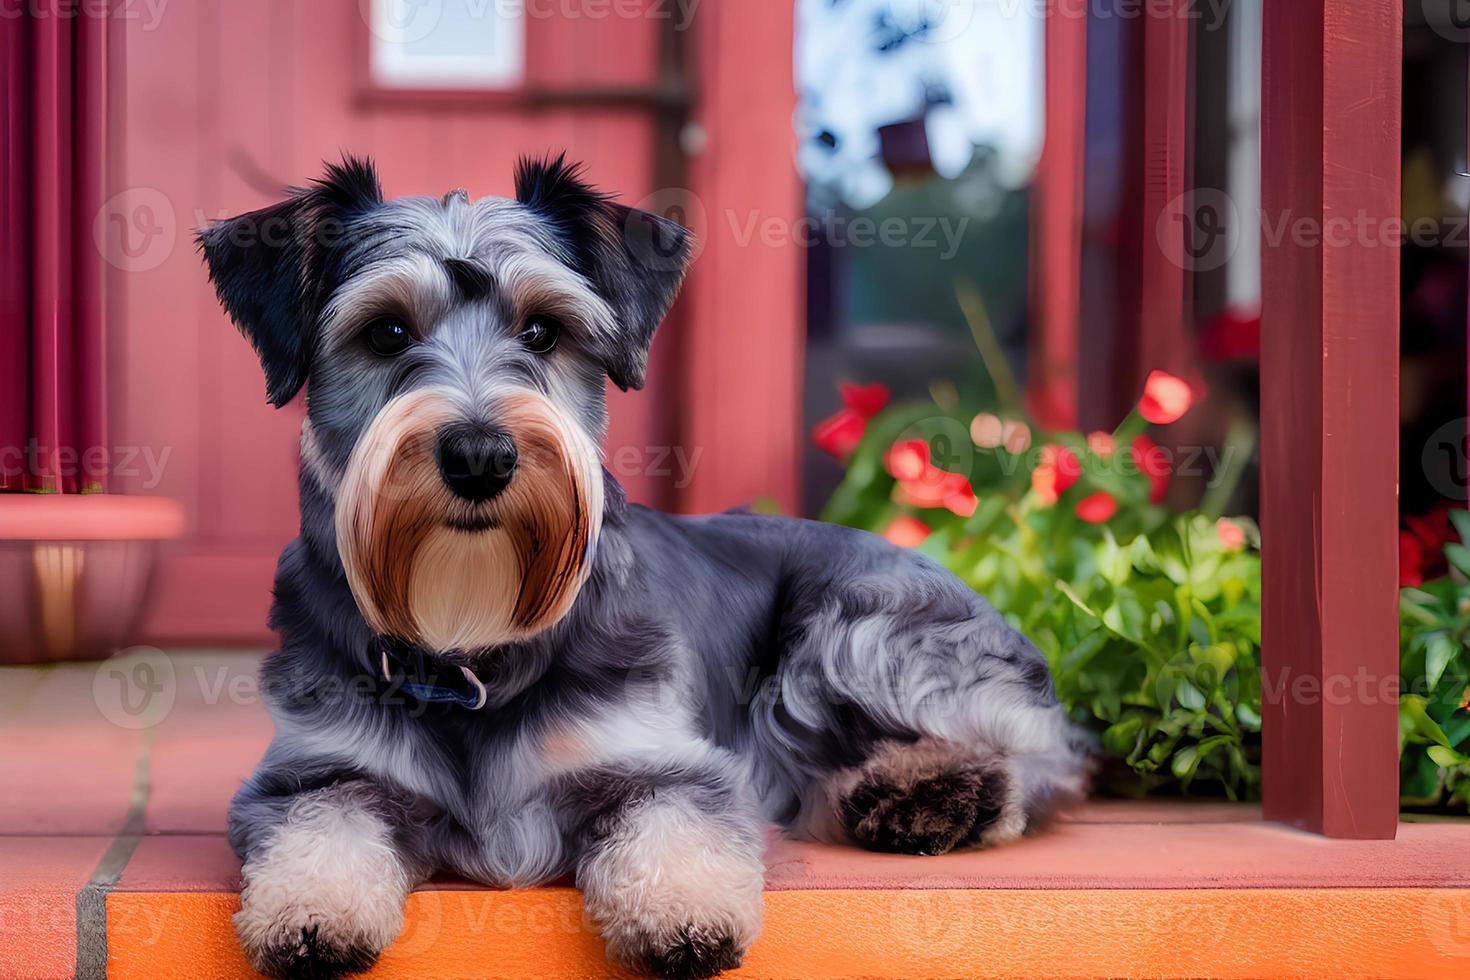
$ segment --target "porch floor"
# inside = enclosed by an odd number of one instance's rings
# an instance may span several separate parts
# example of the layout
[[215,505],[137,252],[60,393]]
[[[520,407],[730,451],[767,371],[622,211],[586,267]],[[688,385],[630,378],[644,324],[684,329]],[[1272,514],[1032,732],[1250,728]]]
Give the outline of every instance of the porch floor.
[[[1470,820],[1403,822],[1396,841],[1335,842],[1262,821],[1258,807],[1214,803],[1092,802],[1018,844],[997,850],[919,859],[786,841],[773,836],[767,856],[766,927],[738,976],[887,977],[1011,975],[1292,975],[1447,976],[1470,972]],[[240,869],[223,836],[228,798],[262,753],[271,731],[253,687],[256,654],[177,651],[115,672],[94,664],[0,670],[0,977],[227,977],[251,975],[230,931]],[[434,881],[411,897],[405,932],[385,954],[373,975],[434,977],[591,976],[608,974],[598,938],[582,921],[578,896],[569,885],[506,893],[452,881]],[[171,707],[140,729],[146,689]]]

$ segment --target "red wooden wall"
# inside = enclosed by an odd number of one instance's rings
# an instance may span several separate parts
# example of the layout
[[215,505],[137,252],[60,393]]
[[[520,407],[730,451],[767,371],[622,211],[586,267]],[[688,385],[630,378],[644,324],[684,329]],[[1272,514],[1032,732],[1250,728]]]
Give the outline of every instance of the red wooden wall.
[[[125,144],[115,177],[130,247],[122,252],[115,315],[120,440],[164,461],[161,481],[131,477],[127,489],[181,499],[189,510],[190,539],[164,562],[146,633],[155,642],[263,642],[273,563],[297,524],[295,473],[301,406],[270,410],[254,356],[217,307],[190,238],[194,226],[274,201],[279,186],[304,181],[346,150],[375,158],[388,194],[433,193],[464,186],[474,195],[509,193],[516,155],[566,149],[602,185],[635,202],[680,175],[666,116],[681,94],[669,85],[668,22],[656,17],[529,18],[527,88],[540,98],[460,99],[374,97],[362,83],[367,33],[357,0],[256,0],[247,4],[171,0],[156,21],[126,21]],[[766,154],[775,118],[789,132],[792,105],[790,4],[763,0],[732,16],[722,3],[700,16],[691,34],[719,97],[697,109],[718,158],[699,171],[709,187],[694,189],[711,213],[744,208],[785,213],[798,201],[796,173],[784,146]],[[647,390],[630,395],[613,392],[609,459],[634,498],[665,504],[733,505],[763,492],[794,499],[796,368],[783,364],[781,378],[733,397],[772,415],[790,407],[792,437],[752,447],[743,435],[737,449],[761,480],[714,485],[728,420],[749,414],[732,402],[709,403],[705,387],[693,438],[702,448],[692,484],[655,470],[673,433],[666,421],[685,399],[683,355],[657,357]],[[691,276],[691,296],[670,319],[661,343],[689,355],[705,371],[743,368],[721,349],[741,267],[766,276],[763,299],[737,311],[762,321],[771,356],[788,357],[800,339],[798,254],[751,247],[740,257],[716,241]],[[734,45],[744,66],[763,65],[762,82],[741,92],[733,85]],[[683,339],[683,311],[695,305],[710,317]]]

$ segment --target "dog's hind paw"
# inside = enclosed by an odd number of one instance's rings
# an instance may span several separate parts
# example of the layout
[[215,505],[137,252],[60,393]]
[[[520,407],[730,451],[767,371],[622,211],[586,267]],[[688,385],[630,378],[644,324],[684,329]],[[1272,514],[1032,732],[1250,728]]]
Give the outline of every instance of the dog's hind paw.
[[917,855],[941,855],[963,845],[1000,843],[1018,836],[1025,828],[1025,815],[1018,807],[1008,806],[1008,775],[1000,765],[983,765],[963,757],[945,745],[923,745],[896,747],[879,754],[862,767],[836,805],[843,827],[854,842],[870,850]]
[[324,938],[318,924],[296,928],[293,935],[279,937],[278,942],[245,951],[253,967],[265,976],[290,980],[332,980],[346,975],[365,971],[376,963],[380,951],[367,944]]
[[632,953],[631,960],[641,971],[664,980],[702,980],[741,966],[743,951],[733,936],[725,933],[713,932],[690,925],[680,929],[670,938],[648,938],[645,943],[646,948]]

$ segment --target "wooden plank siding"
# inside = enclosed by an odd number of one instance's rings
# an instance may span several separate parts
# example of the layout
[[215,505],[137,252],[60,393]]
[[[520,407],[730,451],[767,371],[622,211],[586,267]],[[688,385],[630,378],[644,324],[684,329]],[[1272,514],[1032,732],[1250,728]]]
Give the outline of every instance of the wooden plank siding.
[[1265,226],[1301,221],[1304,232],[1263,241],[1262,461],[1263,527],[1264,797],[1265,815],[1334,837],[1390,838],[1397,826],[1397,502],[1399,250],[1380,230],[1400,209],[1400,107],[1403,10],[1398,0],[1295,0],[1266,4],[1264,25],[1263,198]]

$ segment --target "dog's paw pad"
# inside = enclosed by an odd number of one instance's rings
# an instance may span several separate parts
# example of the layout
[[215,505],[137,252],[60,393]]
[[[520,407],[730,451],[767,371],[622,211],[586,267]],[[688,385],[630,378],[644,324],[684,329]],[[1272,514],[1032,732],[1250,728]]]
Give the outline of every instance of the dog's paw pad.
[[971,770],[944,771],[900,785],[876,774],[860,783],[841,804],[844,827],[857,843],[872,850],[919,855],[939,855],[973,839],[1000,814],[994,790],[986,786],[987,778]]
[[740,966],[744,954],[732,936],[726,933],[709,931],[690,926],[678,930],[671,940],[651,941],[649,949],[639,958],[643,969],[650,975],[667,980],[702,980]]
[[329,980],[368,970],[377,962],[379,952],[367,945],[328,940],[322,937],[318,924],[295,929],[292,936],[266,948],[251,951],[251,961],[258,971],[267,976],[295,980]]

